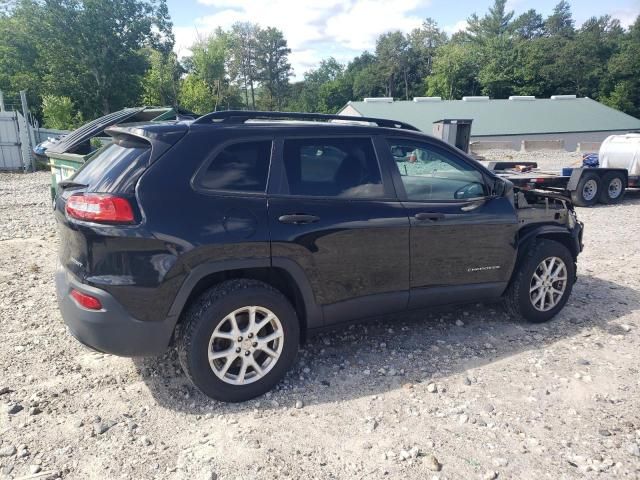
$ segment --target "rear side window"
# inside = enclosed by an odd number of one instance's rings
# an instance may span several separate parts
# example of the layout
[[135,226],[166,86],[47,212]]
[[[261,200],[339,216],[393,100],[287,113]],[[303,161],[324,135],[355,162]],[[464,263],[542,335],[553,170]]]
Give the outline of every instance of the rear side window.
[[314,138],[310,139],[291,139],[284,142],[283,157],[290,195],[298,195],[349,198],[376,198],[384,195],[380,171],[371,140],[367,138]]
[[132,192],[140,175],[148,167],[151,150],[151,146],[142,140],[135,142],[124,142],[120,144],[114,143],[108,146],[83,165],[71,179],[75,183],[87,185],[87,192],[116,193]]
[[205,170],[199,177],[197,183],[199,187],[207,189],[249,192],[265,192],[272,145],[271,140],[256,141],[235,143],[224,148],[216,154]]

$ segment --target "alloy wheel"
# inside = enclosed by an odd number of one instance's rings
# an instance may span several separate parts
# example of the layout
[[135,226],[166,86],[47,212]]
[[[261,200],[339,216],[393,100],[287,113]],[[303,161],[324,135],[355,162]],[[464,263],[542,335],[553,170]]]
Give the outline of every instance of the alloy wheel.
[[548,257],[540,262],[533,275],[530,284],[530,300],[535,309],[543,312],[551,310],[559,303],[563,296],[567,286],[567,282],[568,278],[566,265],[562,259],[558,257]]
[[208,346],[208,357],[211,368],[215,375],[226,383],[233,385],[246,385],[259,380],[269,373],[276,364],[282,353],[284,341],[284,334],[282,324],[276,315],[266,308],[259,306],[245,306],[230,313],[221,321],[212,334]]

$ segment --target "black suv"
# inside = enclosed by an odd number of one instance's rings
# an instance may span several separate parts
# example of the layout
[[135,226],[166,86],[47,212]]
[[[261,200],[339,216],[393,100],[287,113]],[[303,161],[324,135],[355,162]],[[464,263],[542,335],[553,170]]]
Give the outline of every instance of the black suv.
[[64,319],[75,338],[96,350],[123,356],[158,356],[175,343],[186,376],[209,397],[225,401],[243,401],[269,391],[293,364],[300,341],[312,330],[347,321],[439,305],[502,299],[510,313],[536,323],[551,319],[565,305],[575,280],[577,257],[582,248],[582,228],[568,199],[556,194],[516,189],[461,151],[398,121],[325,115],[233,111],[208,114],[195,120],[113,127],[106,129],[114,143],[82,167],[71,179],[60,183],[54,205],[60,233],[60,267],[56,276],[58,302]]

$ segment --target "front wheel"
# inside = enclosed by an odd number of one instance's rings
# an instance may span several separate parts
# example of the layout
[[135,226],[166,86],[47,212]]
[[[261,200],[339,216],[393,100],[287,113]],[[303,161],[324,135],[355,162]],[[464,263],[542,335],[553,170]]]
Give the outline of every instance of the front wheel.
[[281,293],[265,283],[253,280],[240,279],[227,281],[211,288],[201,295],[186,313],[178,333],[177,348],[180,362],[186,374],[195,386],[212,399],[229,402],[239,402],[248,400],[269,391],[282,379],[295,360],[298,348],[300,335],[297,316],[289,301]]
[[563,308],[570,296],[575,277],[575,265],[573,257],[569,250],[561,243],[546,239],[542,239],[535,242],[522,260],[504,296],[504,304],[508,313],[534,323],[540,323],[550,320]]

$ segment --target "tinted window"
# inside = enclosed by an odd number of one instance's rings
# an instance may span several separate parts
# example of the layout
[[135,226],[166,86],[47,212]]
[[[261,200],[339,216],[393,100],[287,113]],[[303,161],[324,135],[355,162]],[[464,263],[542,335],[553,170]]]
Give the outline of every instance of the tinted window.
[[237,143],[228,146],[218,153],[199,179],[199,186],[209,189],[253,192],[265,192],[272,144],[270,140],[260,141]]
[[145,142],[138,142],[125,146],[111,144],[83,165],[71,179],[75,182],[87,185],[87,191],[108,193],[109,192],[123,192],[132,190],[140,175],[148,165],[151,150],[150,145]]
[[289,188],[289,193],[295,195],[328,196],[348,198],[373,198],[383,196],[384,192],[379,168],[371,140],[366,138],[316,138],[318,139],[285,140],[283,156]]
[[408,200],[421,201],[439,200],[437,201],[456,200],[481,197],[486,196],[486,189],[482,174],[464,161],[446,150],[428,144],[392,139],[388,139],[390,149],[401,176]]

